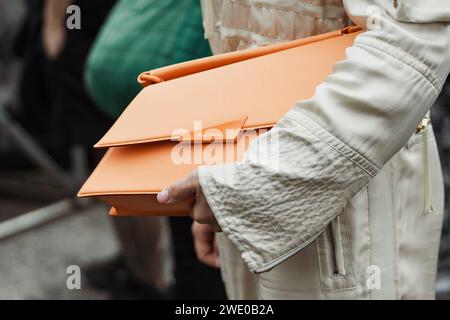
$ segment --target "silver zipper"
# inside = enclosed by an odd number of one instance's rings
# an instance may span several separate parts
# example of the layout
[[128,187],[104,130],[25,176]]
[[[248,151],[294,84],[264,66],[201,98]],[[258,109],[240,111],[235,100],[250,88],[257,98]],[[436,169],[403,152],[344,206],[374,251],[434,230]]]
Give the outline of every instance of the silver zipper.
[[294,255],[301,251],[307,247],[312,243],[321,235],[322,235],[325,230],[325,228],[319,232],[312,237],[301,245],[293,249],[263,266],[252,269],[252,272],[256,273],[260,273],[269,271],[281,264],[288,259]]
[[[327,236],[329,243],[330,247],[332,268],[334,277],[340,277],[345,276],[346,272],[343,265],[343,254],[342,249],[338,255],[337,245],[333,235],[332,226],[334,220],[339,224],[339,215],[329,224],[329,228],[326,227],[312,237],[301,245],[293,249],[270,262],[260,267],[251,270],[255,273],[260,273],[267,272],[271,270],[281,264],[294,255],[298,253],[303,250],[314,242],[319,237],[325,232],[329,229],[329,233]],[[334,228],[337,230],[334,232],[340,232],[339,228]]]
[[330,270],[332,271],[332,277],[340,277],[345,276],[346,272],[345,270],[342,243],[340,225],[340,219],[338,215],[330,224],[328,228],[327,236],[329,251],[329,257],[331,266]]
[[332,274],[333,278],[339,276],[339,273],[336,258],[336,246],[335,241],[333,236],[334,236],[333,232],[331,228],[326,229],[328,234],[327,240],[329,247],[329,261],[331,265]]

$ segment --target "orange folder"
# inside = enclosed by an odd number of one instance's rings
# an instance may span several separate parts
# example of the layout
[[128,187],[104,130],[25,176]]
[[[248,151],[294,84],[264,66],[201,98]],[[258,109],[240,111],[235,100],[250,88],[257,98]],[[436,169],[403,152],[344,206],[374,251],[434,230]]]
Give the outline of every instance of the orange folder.
[[350,47],[361,30],[355,26],[308,38],[190,61],[142,73],[137,79],[145,88],[138,94],[102,139],[96,144],[95,148],[109,148],[104,157],[78,193],[78,197],[95,197],[112,206],[110,215],[189,215],[191,203],[159,204],[155,198],[158,192],[200,165],[239,161],[248,145],[259,134],[261,129],[269,129],[300,100],[312,97],[315,89],[331,73],[335,63],[344,59],[346,48]]

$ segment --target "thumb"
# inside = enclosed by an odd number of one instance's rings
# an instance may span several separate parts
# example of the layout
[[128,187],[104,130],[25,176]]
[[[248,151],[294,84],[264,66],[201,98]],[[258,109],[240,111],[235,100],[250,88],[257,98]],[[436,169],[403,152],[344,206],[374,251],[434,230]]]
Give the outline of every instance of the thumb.
[[187,199],[191,197],[193,198],[195,197],[196,183],[196,177],[195,173],[192,173],[177,181],[167,188],[158,193],[157,197],[158,203],[166,204],[176,202]]

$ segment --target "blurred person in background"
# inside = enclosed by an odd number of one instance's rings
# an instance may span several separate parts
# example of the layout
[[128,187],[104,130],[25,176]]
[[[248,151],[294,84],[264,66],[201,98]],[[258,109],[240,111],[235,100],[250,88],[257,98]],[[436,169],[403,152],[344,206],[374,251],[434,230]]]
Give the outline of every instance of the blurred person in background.
[[[102,23],[115,1],[116,0],[89,1],[83,0],[26,0],[26,16],[22,27],[15,41],[15,52],[22,60],[23,65],[18,92],[18,107],[11,111],[16,120],[65,168],[70,168],[70,151],[72,146],[81,146],[86,150],[91,164],[95,163],[97,156],[90,152],[92,144],[101,136],[111,123],[110,119],[98,109],[86,93],[83,83],[83,65],[89,50]],[[23,169],[31,166],[21,155],[10,154],[2,158],[1,169]],[[67,7],[72,4],[81,8],[81,29],[68,29],[66,25]]]
[[[44,5],[42,31],[42,40],[47,70],[46,78],[50,95],[50,102],[53,113],[51,126],[57,136],[57,145],[63,148],[69,146],[80,145],[90,153],[93,145],[104,133],[111,123],[110,119],[98,108],[86,92],[83,80],[84,65],[90,49],[103,22],[116,0],[91,1],[87,0],[44,0]],[[71,4],[80,8],[80,29],[68,29],[67,24],[68,14],[67,9]],[[98,157],[94,153],[91,157],[91,163],[96,163]]]
[[[119,116],[124,109],[141,89],[136,80],[138,75],[144,71],[184,61],[211,55],[208,42],[204,40],[200,4],[198,0],[149,0],[133,1],[121,0],[115,6],[102,29],[91,52],[86,65],[86,83],[92,97],[99,107],[113,119]],[[112,290],[118,287],[126,289],[140,283],[149,282],[159,288],[165,287],[161,275],[164,262],[160,261],[164,253],[160,251],[161,227],[162,219],[155,217],[114,217],[112,221],[115,227],[122,246],[121,255],[113,260],[100,263],[87,274],[94,285]],[[176,299],[215,299],[226,298],[219,270],[203,265],[196,259],[191,232],[191,219],[184,217],[170,218],[170,222],[175,266],[175,283],[172,297]],[[131,270],[127,274],[132,277],[123,277],[124,270]]]

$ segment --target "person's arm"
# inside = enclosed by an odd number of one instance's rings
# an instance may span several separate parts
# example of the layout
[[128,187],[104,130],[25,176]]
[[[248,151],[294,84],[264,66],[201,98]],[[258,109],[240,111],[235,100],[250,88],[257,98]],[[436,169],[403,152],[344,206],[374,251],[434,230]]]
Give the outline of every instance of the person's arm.
[[368,12],[367,4],[381,3],[381,30],[369,30],[358,36],[353,47],[348,49],[345,60],[336,64],[333,72],[317,89],[313,99],[301,101],[269,132],[258,139],[259,148],[278,142],[278,148],[267,148],[267,150],[278,150],[258,158],[256,144],[252,144],[243,163],[201,167],[187,178],[176,183],[161,194],[161,203],[180,196],[193,196],[197,200],[193,209],[193,218],[202,223],[219,226],[242,253],[242,257],[253,272],[264,272],[293,255],[315,239],[332,219],[338,215],[353,196],[368,184],[384,165],[408,140],[437,97],[450,70],[450,2],[443,0],[421,1],[413,0],[393,2],[389,1],[346,0],[346,8],[353,20],[364,27]]
[[66,13],[67,7],[71,4],[72,0],[45,0],[44,5],[43,17],[42,36],[44,52],[48,58],[53,59],[58,56],[65,44],[66,32]]

